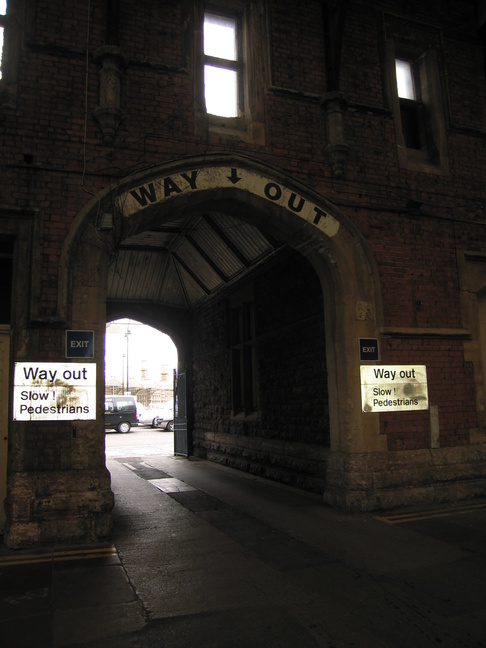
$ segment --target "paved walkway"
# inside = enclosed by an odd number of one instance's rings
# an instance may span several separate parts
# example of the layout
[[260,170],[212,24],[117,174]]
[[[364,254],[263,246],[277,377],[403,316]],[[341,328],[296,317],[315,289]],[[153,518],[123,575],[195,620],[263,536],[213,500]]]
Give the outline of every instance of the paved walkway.
[[422,511],[414,510],[387,515],[346,514],[325,507],[317,497],[209,463],[155,454],[123,457],[117,455],[108,458],[116,499],[114,545],[56,550],[38,554],[4,551],[0,555],[0,647],[5,648],[50,648],[74,645],[96,648],[357,648],[486,647],[486,504],[484,500]]

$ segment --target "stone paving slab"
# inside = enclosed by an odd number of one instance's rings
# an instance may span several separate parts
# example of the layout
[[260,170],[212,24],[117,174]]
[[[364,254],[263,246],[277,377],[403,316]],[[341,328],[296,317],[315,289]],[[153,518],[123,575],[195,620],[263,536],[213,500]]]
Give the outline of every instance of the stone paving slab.
[[52,648],[84,643],[137,630],[146,624],[146,614],[141,603],[131,585],[121,562],[113,547],[84,547],[34,553],[1,551],[0,560],[0,647],[5,648]]
[[303,493],[205,463],[151,457],[108,460],[116,500],[113,545],[59,549],[33,553],[0,551],[0,648],[411,648],[486,648],[486,544],[486,502],[384,515],[342,513],[323,506],[319,500]]

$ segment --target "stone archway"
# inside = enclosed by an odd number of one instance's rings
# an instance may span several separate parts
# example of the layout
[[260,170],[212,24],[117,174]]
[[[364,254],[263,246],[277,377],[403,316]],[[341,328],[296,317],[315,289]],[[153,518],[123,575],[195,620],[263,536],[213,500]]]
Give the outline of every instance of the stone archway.
[[[368,508],[366,490],[372,486],[366,476],[363,484],[361,456],[385,451],[384,438],[379,434],[378,415],[362,415],[359,376],[358,338],[376,338],[381,319],[381,297],[377,269],[367,246],[353,224],[331,203],[304,185],[274,168],[246,157],[216,155],[187,158],[156,167],[128,179],[119,185],[116,191],[107,190],[90,203],[79,215],[64,246],[60,269],[59,306],[60,314],[74,328],[86,328],[86,303],[91,303],[89,325],[101,334],[105,321],[105,281],[108,258],[104,237],[114,237],[120,241],[144,229],[148,223],[216,205],[221,208],[230,206],[233,215],[246,219],[277,235],[307,258],[319,277],[326,302],[325,320],[331,439],[331,451],[328,463],[326,501],[348,508]],[[101,214],[111,217],[113,228],[108,232],[96,230]],[[100,400],[103,381],[100,371]],[[85,264],[90,259],[88,272]]]

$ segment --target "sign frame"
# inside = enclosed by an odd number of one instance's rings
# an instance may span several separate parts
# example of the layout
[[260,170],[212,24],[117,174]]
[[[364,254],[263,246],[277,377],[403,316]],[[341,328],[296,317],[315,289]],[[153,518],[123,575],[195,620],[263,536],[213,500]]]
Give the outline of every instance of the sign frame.
[[379,353],[378,338],[359,338],[359,345],[360,361],[379,361]]
[[426,365],[360,365],[360,372],[362,412],[369,413],[411,411],[429,410],[427,376]]
[[65,343],[65,357],[70,359],[79,358],[85,359],[94,358],[94,330],[66,330]]
[[15,362],[14,367],[13,408],[13,421],[22,421],[96,420],[96,378],[97,368],[96,363],[56,362]]

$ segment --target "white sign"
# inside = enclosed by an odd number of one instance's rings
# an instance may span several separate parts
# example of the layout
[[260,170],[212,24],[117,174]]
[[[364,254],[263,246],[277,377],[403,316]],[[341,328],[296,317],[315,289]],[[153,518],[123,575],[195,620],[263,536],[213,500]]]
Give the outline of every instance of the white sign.
[[282,184],[249,170],[238,167],[216,166],[214,167],[205,167],[184,172],[177,172],[156,178],[144,184],[131,188],[116,199],[120,211],[127,219],[142,210],[187,194],[213,189],[237,188],[238,190],[259,196],[265,200],[285,208],[316,227],[330,237],[337,235],[340,224],[333,216],[307,198]]
[[425,365],[389,365],[371,366],[360,366],[361,382],[362,412],[369,412],[424,410],[428,409],[428,395],[426,369]]
[[13,411],[13,419],[19,421],[78,420],[96,420],[96,364],[60,363],[34,363],[20,362],[15,364]]

